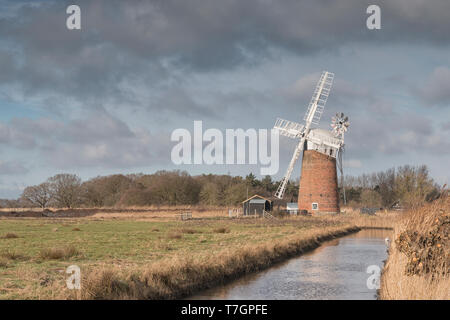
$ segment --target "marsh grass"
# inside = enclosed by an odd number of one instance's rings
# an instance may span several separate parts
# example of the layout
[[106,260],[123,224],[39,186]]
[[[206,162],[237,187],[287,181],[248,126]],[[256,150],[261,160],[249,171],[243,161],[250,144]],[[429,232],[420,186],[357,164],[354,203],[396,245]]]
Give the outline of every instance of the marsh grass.
[[215,228],[213,231],[213,232],[218,233],[229,233],[230,231],[230,229],[225,227],[218,227],[220,228]]
[[226,282],[242,275],[258,271],[266,268],[289,257],[311,250],[319,246],[321,242],[359,230],[360,229],[353,227],[329,228],[320,232],[316,231],[306,234],[294,235],[275,243],[275,242],[246,245],[226,249],[210,255],[188,256],[178,256],[136,269],[108,268],[93,271],[87,274],[84,280],[85,285],[82,294],[82,299],[174,299],[184,297],[202,289]]
[[39,257],[44,260],[51,260],[66,259],[74,257],[80,255],[79,251],[76,247],[72,246],[67,246],[65,247],[55,247],[42,249],[39,254]]
[[9,249],[5,251],[1,254],[1,256],[10,260],[26,260],[27,258],[26,256],[13,249]]
[[9,264],[8,258],[7,260],[5,257],[0,257],[0,268],[7,268]]
[[170,232],[167,236],[168,239],[180,239],[182,238],[182,234],[178,232],[172,232],[174,231]]
[[[71,264],[77,264],[82,270],[82,297],[87,299],[100,298],[150,298],[161,297],[170,298],[189,295],[197,290],[222,283],[244,274],[261,270],[277,262],[319,245],[324,240],[322,236],[332,232],[332,237],[342,235],[341,231],[354,226],[359,216],[347,214],[333,217],[289,217],[272,220],[260,218],[229,218],[223,214],[226,210],[209,211],[206,207],[204,211],[192,211],[195,219],[184,221],[175,220],[173,210],[160,213],[156,211],[149,214],[123,212],[115,214],[106,213],[102,216],[75,218],[0,218],[0,236],[12,231],[21,238],[0,241],[0,255],[7,263],[7,268],[1,270],[8,273],[7,277],[0,276],[0,299],[72,299],[79,297],[66,289],[64,269]],[[3,257],[1,253],[10,250],[29,258],[13,260]],[[378,218],[374,220],[361,220],[359,224],[364,226],[381,224]],[[65,248],[72,246],[80,253],[65,253]],[[42,279],[48,278],[53,280],[41,285]],[[73,228],[79,228],[83,232],[73,232]],[[58,232],[52,232],[56,227]]]
[[202,233],[202,231],[200,230],[198,230],[190,228],[182,228],[181,231],[182,233],[189,234]]
[[[433,270],[433,274],[429,273],[419,273],[411,275],[406,272],[407,266],[410,261],[406,255],[400,251],[399,247],[396,241],[391,241],[389,252],[389,256],[382,275],[381,282],[380,299],[435,299],[450,300],[450,272],[448,263],[443,265],[439,265],[439,270]],[[450,210],[450,200],[447,194],[430,204],[428,204],[423,207],[407,211],[403,216],[395,225],[393,240],[399,239],[400,234],[409,230],[428,237],[431,235],[430,232],[438,220],[449,216]],[[443,247],[443,251],[448,260],[450,249],[450,244],[447,230],[447,235],[443,235],[442,242],[438,244]],[[428,255],[426,259],[443,258]]]
[[17,234],[13,233],[7,233],[2,237],[0,238],[5,239],[12,239],[19,238],[19,236]]

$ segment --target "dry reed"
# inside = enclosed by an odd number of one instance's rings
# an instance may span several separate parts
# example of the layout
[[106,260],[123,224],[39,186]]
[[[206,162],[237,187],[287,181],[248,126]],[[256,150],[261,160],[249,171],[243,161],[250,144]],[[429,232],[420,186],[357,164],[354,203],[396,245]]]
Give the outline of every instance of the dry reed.
[[44,260],[50,260],[67,259],[76,256],[78,256],[80,253],[76,247],[72,246],[66,246],[68,247],[56,248],[58,247],[42,249],[39,254],[39,257]]
[[10,239],[19,238],[19,236],[17,234],[13,233],[8,233],[4,236],[0,238],[6,239]]
[[[411,263],[406,254],[400,251],[398,240],[401,234],[407,231],[414,232],[426,238],[431,236],[430,230],[432,230],[436,223],[444,218],[448,219],[450,212],[450,198],[444,194],[441,198],[423,207],[406,212],[403,217],[399,220],[395,226],[393,239],[398,241],[391,241],[389,256],[382,275],[380,294],[380,299],[450,299],[450,286],[449,257],[450,245],[447,225],[443,235],[439,237],[442,240],[439,244],[439,252],[443,252],[444,256],[437,257],[427,253],[426,259],[437,259],[447,261],[445,264],[436,264],[431,261],[423,261],[435,265],[439,265],[439,270],[432,270],[432,272],[424,273],[408,274],[407,269],[408,264]],[[428,252],[434,248],[427,248]]]

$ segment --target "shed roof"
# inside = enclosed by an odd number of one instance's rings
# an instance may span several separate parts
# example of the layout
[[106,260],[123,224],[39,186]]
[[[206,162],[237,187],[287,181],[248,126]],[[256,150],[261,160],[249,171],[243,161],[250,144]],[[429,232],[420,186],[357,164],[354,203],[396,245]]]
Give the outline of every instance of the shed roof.
[[267,201],[272,202],[271,200],[256,194],[251,197],[241,202],[244,203],[250,200],[251,200],[256,197],[261,198],[259,199],[263,199]]
[[261,199],[252,199],[248,202],[250,203],[263,204],[265,204],[266,200],[267,201],[269,200]]

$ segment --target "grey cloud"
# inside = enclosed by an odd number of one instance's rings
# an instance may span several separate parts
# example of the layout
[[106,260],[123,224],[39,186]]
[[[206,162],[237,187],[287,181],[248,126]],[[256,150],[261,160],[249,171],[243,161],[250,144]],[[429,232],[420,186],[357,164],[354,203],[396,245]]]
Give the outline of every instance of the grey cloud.
[[168,141],[168,135],[153,135],[147,132],[135,132],[132,138],[119,138],[108,140],[97,140],[68,143],[47,144],[42,147],[42,151],[45,152],[45,156],[49,163],[59,168],[88,167],[118,168],[122,169],[166,163],[170,162],[170,151]]
[[23,174],[28,172],[28,169],[22,164],[17,162],[7,161],[0,161],[0,175],[10,175]]
[[158,110],[162,113],[167,113],[167,111],[180,115],[184,117],[194,116],[211,117],[217,117],[218,115],[215,111],[213,106],[205,105],[202,103],[195,101],[192,95],[189,95],[188,92],[179,86],[169,88],[160,95],[154,102],[149,104],[150,109]]
[[[59,53],[79,52],[80,48],[87,44],[108,43],[127,50],[137,56],[148,58],[172,56],[182,58],[194,64],[214,66],[219,63],[229,66],[225,60],[238,61],[246,56],[246,51],[262,51],[269,46],[280,46],[301,53],[309,53],[319,49],[328,49],[349,41],[373,41],[376,34],[365,29],[366,9],[373,1],[299,1],[291,0],[281,1],[259,0],[241,1],[237,0],[217,1],[192,0],[186,1],[166,0],[125,2],[121,1],[78,1],[83,13],[83,32],[70,32],[65,29],[65,9],[70,2],[66,1],[45,2],[39,6],[26,6],[20,11],[21,21],[4,27],[13,34],[24,38],[28,46],[41,50],[54,50]],[[446,0],[423,1],[387,0],[378,2],[382,10],[384,35],[376,37],[377,41],[399,40],[404,41],[441,41],[448,44],[450,39],[448,31],[450,24],[447,18],[450,5]],[[27,32],[33,33],[26,37]]]
[[425,152],[433,154],[450,154],[450,143],[444,134],[439,130],[435,130],[430,119],[425,118],[414,114],[401,114],[393,112],[388,118],[383,115],[357,116],[352,122],[346,137],[346,141],[347,149],[352,157],[359,158],[369,158],[378,153],[385,155],[418,154]]
[[[374,97],[369,88],[363,86],[359,84],[353,83],[341,78],[336,78],[333,83],[332,92],[331,90],[330,97],[334,103],[343,103],[357,99],[373,99]],[[314,89],[320,77],[320,73],[312,73],[303,76],[300,78],[293,84],[282,92],[287,98],[295,100],[295,102],[302,101],[309,102],[314,91]]]
[[441,128],[445,131],[450,131],[450,121],[448,121],[444,123],[441,125]]
[[433,71],[426,80],[424,84],[419,87],[413,89],[414,94],[419,96],[424,102],[430,105],[439,105],[450,106],[450,68],[443,66],[441,66],[433,70]]
[[[21,133],[21,139],[25,141],[33,141],[28,145],[39,152],[40,156],[50,164],[58,168],[66,168],[91,166],[92,167],[98,166],[114,168],[132,168],[138,166],[144,166],[156,164],[170,160],[169,139],[170,135],[165,133],[153,134],[145,130],[132,130],[122,121],[105,112],[94,112],[81,119],[76,119],[65,123],[47,119],[41,119],[33,120],[24,118],[12,120],[9,124],[0,124],[0,130],[7,132],[15,132],[18,128]],[[13,147],[21,147],[13,135],[10,139],[1,142]]]
[[13,125],[7,125],[0,123],[0,144],[6,145],[10,145],[16,147],[26,149],[34,147],[36,143],[34,136],[29,134],[24,133]]
[[24,188],[16,185],[11,187],[5,185],[5,186],[0,185],[0,197],[6,199],[16,199],[22,193],[23,189]]
[[[25,93],[38,95],[51,100],[58,96],[70,97],[85,105],[102,107],[124,103],[133,104],[137,107],[148,107],[124,84],[139,82],[153,88],[165,82],[183,81],[174,77],[173,70],[190,71],[226,70],[243,64],[252,65],[264,58],[271,58],[271,48],[280,48],[301,55],[307,55],[322,50],[335,50],[343,45],[356,42],[373,43],[428,43],[446,45],[450,44],[450,22],[446,15],[450,10],[450,3],[444,0],[426,1],[379,1],[382,11],[383,32],[370,32],[365,28],[366,8],[372,1],[299,1],[241,0],[218,1],[190,0],[186,1],[78,1],[82,11],[82,31],[70,31],[65,28],[65,9],[70,1],[49,1],[24,5],[15,9],[16,16],[0,16],[0,36],[7,41],[0,45],[0,63],[7,72],[7,77],[0,75],[0,83],[18,82]],[[425,96],[434,94],[425,92]]]
[[60,128],[59,139],[63,139],[63,141],[72,142],[80,142],[82,143],[92,141],[106,141],[120,139],[129,139],[135,138],[135,134],[130,129],[123,121],[113,117],[105,112],[97,112],[90,115],[88,119],[77,119],[70,122],[69,125]]

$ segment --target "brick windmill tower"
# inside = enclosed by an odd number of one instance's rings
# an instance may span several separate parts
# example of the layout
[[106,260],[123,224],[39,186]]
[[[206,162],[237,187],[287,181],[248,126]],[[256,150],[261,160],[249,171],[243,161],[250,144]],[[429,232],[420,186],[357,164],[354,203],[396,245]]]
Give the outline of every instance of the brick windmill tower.
[[344,134],[349,126],[348,117],[344,117],[343,113],[337,114],[331,121],[332,130],[328,131],[320,128],[311,128],[312,125],[318,125],[331,89],[335,74],[325,71],[321,75],[304,118],[305,125],[277,118],[274,128],[279,130],[280,134],[291,138],[300,139],[286,173],[279,186],[275,195],[278,199],[282,199],[288,182],[292,173],[295,163],[303,150],[302,164],[298,204],[299,210],[304,210],[315,213],[340,213],[338,190],[337,167],[338,165],[343,179],[342,160],[342,155],[344,148]]

